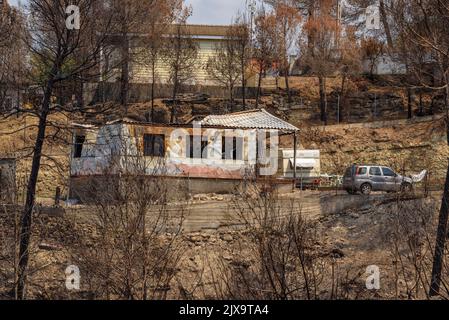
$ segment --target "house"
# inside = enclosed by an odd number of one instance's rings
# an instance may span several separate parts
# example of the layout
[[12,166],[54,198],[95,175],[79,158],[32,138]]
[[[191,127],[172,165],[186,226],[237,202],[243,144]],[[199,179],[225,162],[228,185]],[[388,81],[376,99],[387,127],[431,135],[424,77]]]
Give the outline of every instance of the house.
[[[210,96],[220,98],[228,97],[228,89],[208,75],[206,66],[210,58],[216,56],[216,48],[224,42],[231,26],[209,25],[184,25],[181,32],[190,36],[197,47],[198,53],[194,65],[194,71],[189,78],[182,82],[182,93],[204,93]],[[102,75],[94,81],[83,85],[82,92],[83,101],[87,104],[93,104],[106,101],[120,101],[121,82],[123,61],[121,55],[123,42],[122,35],[110,34],[108,41],[108,49],[101,50],[102,56],[99,73]],[[142,102],[149,101],[152,96],[152,77],[151,66],[148,60],[147,49],[143,43],[146,34],[131,34],[129,43],[129,50],[131,58],[128,65],[129,83],[129,102]],[[169,65],[160,57],[155,65],[154,98],[164,98],[171,97],[173,90],[170,82]],[[254,86],[254,74],[248,67],[247,76],[246,98],[254,97],[256,93]],[[168,37],[176,32],[176,25],[171,25],[162,37]],[[241,88],[235,87],[235,96],[241,95]]]
[[[293,180],[278,176],[279,168],[278,158],[279,136],[290,135],[295,146],[299,129],[291,124],[272,115],[263,109],[259,109],[224,115],[211,115],[198,122],[186,124],[159,124],[147,123],[126,119],[117,120],[100,127],[87,125],[75,125],[71,163],[70,197],[83,199],[85,188],[93,178],[99,181],[105,177],[135,174],[153,177],[157,176],[174,180],[173,185],[184,183],[186,194],[231,192],[243,181],[250,176],[257,179],[272,180],[280,186],[292,186]],[[174,194],[181,194],[181,190],[176,190]]]
[[[400,58],[387,54],[382,54],[375,62],[373,69],[373,75],[402,75],[406,74],[406,67],[404,63],[400,62]],[[372,62],[368,59],[364,59],[362,62],[363,73],[371,73],[371,64]]]
[[[208,75],[205,67],[210,57],[214,57],[217,46],[224,41],[229,30],[230,26],[210,25],[186,25],[182,27],[182,34],[187,34],[193,38],[198,50],[198,54],[196,64],[195,73],[190,80],[190,85],[217,85]],[[133,53],[135,57],[130,65],[130,83],[141,84],[147,84],[153,82],[151,68],[144,60],[147,55],[144,48],[139,45],[139,38],[138,36],[133,45],[132,43],[130,49]],[[168,83],[169,77],[169,67],[160,59],[157,64],[156,69],[156,76],[155,83],[164,84]],[[122,72],[118,69],[107,70],[117,76],[110,76],[105,80],[109,82],[115,82]],[[120,61],[120,50],[118,49],[111,54],[110,60],[115,61]],[[166,31],[165,37],[176,32],[176,25],[171,25]],[[115,65],[112,61],[104,65]]]

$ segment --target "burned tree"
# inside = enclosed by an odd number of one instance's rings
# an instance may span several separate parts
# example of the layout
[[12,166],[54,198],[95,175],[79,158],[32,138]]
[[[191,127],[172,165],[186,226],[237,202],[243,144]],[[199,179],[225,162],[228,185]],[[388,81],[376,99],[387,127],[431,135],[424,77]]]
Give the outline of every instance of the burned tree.
[[281,72],[284,77],[288,100],[288,104],[292,102],[289,82],[290,66],[290,61],[289,56],[293,46],[296,42],[296,38],[301,18],[299,11],[287,0],[277,2],[274,8],[274,12],[276,19],[276,32],[273,41],[277,42],[276,48],[278,49],[277,58]]
[[198,53],[198,49],[196,44],[191,36],[187,27],[187,20],[191,13],[191,7],[183,7],[176,13],[175,24],[173,24],[169,33],[165,39],[165,43],[163,51],[163,60],[169,70],[169,82],[172,86],[172,102],[170,120],[171,123],[175,122],[177,118],[177,96],[183,85],[193,80],[193,76]]
[[151,11],[151,15],[149,25],[147,28],[146,36],[143,42],[143,46],[141,54],[143,63],[150,68],[151,88],[151,92],[150,96],[151,102],[151,108],[150,115],[151,121],[154,121],[154,108],[156,84],[159,75],[157,69],[163,57],[164,39],[163,35],[166,30],[174,19],[174,15],[179,7],[182,6],[182,1],[176,0],[170,0],[168,1],[160,1],[155,3]]
[[[59,1],[31,0],[29,3],[30,19],[28,23],[29,33],[27,44],[35,63],[42,67],[39,82],[43,89],[43,100],[31,110],[20,109],[19,112],[28,112],[38,117],[37,132],[32,152],[32,163],[26,190],[26,199],[20,222],[20,238],[18,270],[17,297],[24,300],[26,293],[27,271],[29,259],[29,250],[32,227],[32,220],[36,197],[36,188],[43,155],[43,147],[46,140],[47,128],[50,122],[49,115],[63,111],[52,103],[52,97],[56,86],[64,81],[80,75],[98,65],[101,48],[103,47],[105,38],[104,34],[108,30],[110,19],[98,19],[98,10],[108,10],[97,6],[97,2],[92,0],[66,1]],[[69,28],[66,23],[67,17],[66,10],[69,5],[77,5],[80,11],[80,21],[79,28]]]
[[[115,42],[118,48],[119,54],[118,64],[120,68],[120,102],[125,108],[125,113],[127,110],[127,106],[129,98],[130,82],[131,79],[132,63],[135,59],[136,53],[136,49],[139,39],[136,39],[136,35],[147,32],[148,24],[146,22],[151,12],[157,8],[159,1],[153,0],[113,0],[108,2],[109,10],[114,11],[114,19],[110,26],[112,37],[111,42]],[[151,22],[149,25],[151,27]]]
[[276,43],[272,41],[275,33],[276,20],[274,15],[266,13],[264,9],[259,10],[259,11],[255,21],[255,35],[253,52],[258,78],[257,77],[256,106],[258,108],[261,92],[262,79],[268,69],[271,68],[273,62]]
[[[96,299],[154,300],[159,299],[167,299],[171,284],[177,272],[179,262],[185,249],[180,236],[185,207],[179,206],[175,216],[166,206],[172,191],[182,189],[183,185],[174,185],[173,181],[165,177],[166,169],[164,158],[152,158],[144,157],[144,150],[136,150],[132,145],[128,134],[121,132],[114,138],[120,141],[111,155],[107,166],[103,168],[101,177],[92,177],[85,183],[80,191],[81,202],[92,204],[93,210],[83,221],[94,230],[93,234],[77,237],[75,244],[70,251],[71,255],[83,271],[84,277],[84,287]],[[89,238],[94,237],[93,244]]]
[[[22,85],[25,81],[24,76],[26,66],[23,58],[27,52],[22,40],[25,36],[25,19],[21,10],[14,8],[6,7],[4,10],[0,7],[0,112],[10,112],[13,106],[19,104],[20,100],[20,93]],[[7,100],[7,95],[13,93],[17,101],[12,101],[11,97]]]
[[307,220],[301,213],[301,205],[288,200],[284,201],[280,199],[278,192],[273,184],[252,178],[253,174],[249,172],[248,177],[238,188],[239,195],[233,200],[232,205],[246,236],[247,243],[240,245],[245,255],[251,263],[245,260],[228,267],[221,268],[223,286],[217,286],[219,296],[224,299],[261,299],[273,300],[318,299],[323,279],[323,273],[325,264],[325,257],[317,254],[312,250],[313,245],[318,239],[313,223]]
[[232,37],[236,43],[236,54],[238,58],[240,69],[240,76],[242,93],[242,97],[243,109],[246,109],[246,99],[247,77],[247,69],[250,61],[251,55],[251,39],[250,30],[247,22],[244,16],[239,16],[235,21],[230,32]]
[[384,52],[384,44],[380,41],[377,39],[370,37],[371,38],[362,39],[362,41],[361,45],[364,58],[368,59],[369,63],[369,70],[370,68],[369,75],[372,79],[374,75],[374,69],[376,66],[380,58]]
[[219,44],[215,49],[215,55],[208,60],[206,67],[207,72],[212,79],[222,85],[227,89],[231,112],[234,112],[234,89],[240,78],[241,74],[241,66],[238,54],[238,47],[237,39],[234,39],[232,29],[228,33],[224,42]]
[[[393,13],[396,21],[400,38],[404,43],[404,48],[410,48],[404,54],[408,52],[406,60],[420,85],[436,91],[444,91],[445,99],[445,105],[448,145],[449,143],[449,40],[446,30],[449,25],[449,8],[443,1],[435,0],[427,1],[397,1]],[[436,236],[432,275],[429,291],[430,296],[439,295],[440,290],[448,226],[449,208],[449,167],[445,182]],[[420,51],[425,60],[410,56]],[[430,73],[432,78],[430,82],[425,75]]]
[[338,69],[340,56],[338,48],[343,33],[342,26],[336,22],[335,13],[336,9],[332,0],[327,0],[319,2],[319,8],[316,9],[314,15],[307,20],[304,26],[304,29],[307,36],[300,39],[300,45],[302,52],[304,66],[308,67],[313,75],[317,76],[319,81],[320,103],[320,119],[326,126],[328,121],[327,111],[328,107],[327,86],[327,78],[336,73]]

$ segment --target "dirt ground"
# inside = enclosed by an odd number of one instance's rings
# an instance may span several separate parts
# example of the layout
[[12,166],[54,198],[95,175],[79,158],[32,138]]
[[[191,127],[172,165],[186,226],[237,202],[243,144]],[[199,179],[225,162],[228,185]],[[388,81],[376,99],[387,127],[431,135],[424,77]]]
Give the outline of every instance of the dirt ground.
[[[329,215],[305,214],[305,218],[313,224],[317,234],[317,239],[313,246],[313,251],[320,256],[320,261],[323,265],[317,298],[322,299],[424,299],[426,289],[422,285],[414,286],[415,277],[410,262],[404,261],[405,270],[400,271],[398,257],[395,253],[394,246],[402,246],[401,257],[406,260],[409,255],[406,244],[393,241],[396,235],[394,222],[398,215],[397,202],[370,204]],[[174,278],[167,290],[168,299],[212,299],[223,298],[216,285],[224,278],[223,266],[257,265],[257,258],[253,257],[252,244],[247,230],[222,229],[180,234],[176,239],[177,244],[183,248],[180,261]],[[70,292],[65,289],[65,269],[73,263],[73,239],[82,234],[89,242],[95,241],[95,229],[78,216],[52,217],[41,215],[35,218],[36,231],[33,237],[33,244],[29,293],[29,299],[50,299],[91,298],[87,285],[81,281],[81,292]],[[425,210],[432,222],[436,219],[440,194],[436,193],[426,199],[401,202],[400,206],[405,207],[407,212]],[[370,290],[366,288],[367,266],[377,266],[380,271],[380,290]],[[0,234],[4,240],[11,236],[11,215],[0,214]],[[10,262],[0,259],[0,275],[4,276],[12,271]],[[0,297],[7,298],[7,290],[4,285],[0,289]],[[162,242],[172,238],[174,234],[161,234]],[[7,242],[2,241],[3,258],[6,258]],[[91,216],[95,214],[92,207],[89,212]],[[220,205],[226,208],[226,201]],[[214,202],[214,207],[221,206]],[[11,279],[4,284],[11,284]]]
[[[322,299],[338,298],[345,299],[426,299],[424,283],[429,281],[429,256],[435,232],[435,222],[438,211],[440,194],[436,193],[428,199],[402,202],[376,203],[328,215],[321,215],[312,210],[305,218],[311,221],[316,231],[316,241],[310,249],[323,265],[322,280],[317,289],[317,298]],[[322,153],[322,173],[341,174],[347,165],[354,163],[377,163],[390,166],[399,172],[409,174],[428,169],[437,186],[446,173],[449,152],[446,140],[445,124],[442,118],[430,118],[424,121],[388,123],[375,127],[366,125],[352,126],[343,125],[324,128],[316,123],[304,120],[303,108],[284,113],[271,96],[265,96],[262,103],[267,109],[301,128],[300,142],[304,148],[319,148]],[[217,278],[223,278],[221,266],[257,266],[258,261],[254,254],[254,244],[245,230],[210,229],[199,232],[185,233],[175,238],[177,245],[183,249],[175,277],[166,290],[169,298],[178,299],[222,298],[217,289]],[[93,227],[70,216],[52,217],[41,214],[34,218],[36,229],[34,233],[28,292],[31,299],[49,299],[92,298],[86,283],[82,281],[81,292],[68,292],[65,286],[65,269],[75,261],[73,255],[76,237],[82,237],[90,246],[94,243],[97,231]],[[68,174],[67,163],[69,152],[67,133],[50,130],[44,152],[54,160],[45,159],[39,176],[38,191],[39,202],[50,206],[56,187],[60,186],[64,195]],[[0,121],[0,156],[16,155],[19,159],[18,178],[19,189],[23,190],[29,166],[29,148],[33,143],[36,121],[30,118],[12,118]],[[13,282],[12,240],[17,232],[13,214],[0,205],[0,299],[11,297],[8,292]],[[304,103],[310,102],[310,110],[317,112],[316,103],[319,95],[316,79],[292,79],[292,88],[302,91]],[[193,115],[220,112],[223,103],[212,99],[209,105],[183,106],[186,120]],[[366,290],[367,266],[378,266],[380,273],[380,290]],[[202,201],[204,206],[211,205],[215,211],[202,210],[212,219],[221,206],[229,206],[229,198]],[[350,83],[351,88],[382,93],[385,87],[372,88],[368,82]],[[129,108],[140,117],[148,108],[148,103]],[[339,86],[339,79],[330,79],[328,94]],[[168,241],[176,236],[169,232],[160,236],[161,241]],[[158,114],[164,116],[166,109],[158,100]],[[68,118],[63,116],[51,120],[61,123],[68,123]],[[84,208],[83,214],[96,214],[93,208]],[[103,119],[89,119],[93,121],[102,121],[112,115],[104,115]],[[288,146],[291,141],[283,141],[283,146]],[[444,277],[449,278],[446,268]]]

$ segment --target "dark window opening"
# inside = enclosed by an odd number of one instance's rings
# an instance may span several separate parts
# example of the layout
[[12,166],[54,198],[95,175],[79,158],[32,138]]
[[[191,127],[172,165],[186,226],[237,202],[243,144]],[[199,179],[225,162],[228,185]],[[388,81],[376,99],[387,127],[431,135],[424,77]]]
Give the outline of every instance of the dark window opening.
[[149,157],[165,157],[165,136],[163,135],[145,134],[144,137],[144,156]]
[[187,141],[186,157],[188,158],[197,159],[207,159],[208,155],[207,154],[208,141],[203,141],[201,136],[189,136],[189,138]]
[[85,142],[86,138],[85,136],[75,136],[74,154],[74,158],[81,158],[82,156],[83,146]]
[[241,137],[223,137],[222,140],[222,159],[225,160],[243,160],[243,138]]
[[357,175],[366,175],[367,171],[367,168],[365,167],[359,167],[357,170]]

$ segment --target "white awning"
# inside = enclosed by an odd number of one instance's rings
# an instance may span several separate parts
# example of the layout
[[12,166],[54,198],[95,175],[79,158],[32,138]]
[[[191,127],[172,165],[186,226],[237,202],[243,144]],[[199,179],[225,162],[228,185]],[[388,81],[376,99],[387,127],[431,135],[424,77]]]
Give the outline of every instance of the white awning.
[[[314,159],[296,159],[296,168],[305,169],[313,169],[316,165],[316,160]],[[291,158],[290,161],[290,165],[293,169],[294,160],[295,162],[294,158]]]

